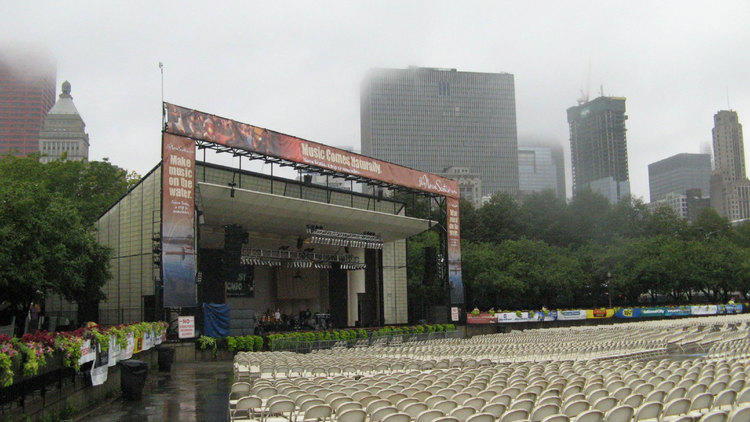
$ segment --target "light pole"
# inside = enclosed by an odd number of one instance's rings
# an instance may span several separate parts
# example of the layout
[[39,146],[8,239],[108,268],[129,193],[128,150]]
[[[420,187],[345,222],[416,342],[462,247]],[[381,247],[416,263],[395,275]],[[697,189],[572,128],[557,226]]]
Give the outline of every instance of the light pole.
[[607,284],[608,292],[609,308],[612,308],[611,286],[611,273],[609,270],[607,273]]

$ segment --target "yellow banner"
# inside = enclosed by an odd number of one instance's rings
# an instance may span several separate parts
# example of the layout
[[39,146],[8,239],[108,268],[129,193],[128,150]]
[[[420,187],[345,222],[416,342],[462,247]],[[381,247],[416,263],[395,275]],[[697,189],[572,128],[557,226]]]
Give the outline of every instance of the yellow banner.
[[602,308],[600,309],[590,309],[586,310],[586,315],[587,319],[598,318],[609,318],[613,317],[614,313],[614,309],[606,309]]

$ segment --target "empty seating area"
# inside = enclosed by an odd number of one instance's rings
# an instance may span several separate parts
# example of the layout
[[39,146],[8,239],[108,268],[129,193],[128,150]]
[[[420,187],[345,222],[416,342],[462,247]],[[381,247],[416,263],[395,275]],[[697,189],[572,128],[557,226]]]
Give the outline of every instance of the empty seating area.
[[235,378],[229,403],[231,420],[265,421],[422,422],[494,422],[532,421],[536,422],[663,421],[750,422],[750,387],[745,384],[750,371],[750,315],[721,316],[621,324],[604,326],[529,330],[459,339],[406,343],[402,345],[321,351],[302,355],[288,352],[240,353],[234,361]]

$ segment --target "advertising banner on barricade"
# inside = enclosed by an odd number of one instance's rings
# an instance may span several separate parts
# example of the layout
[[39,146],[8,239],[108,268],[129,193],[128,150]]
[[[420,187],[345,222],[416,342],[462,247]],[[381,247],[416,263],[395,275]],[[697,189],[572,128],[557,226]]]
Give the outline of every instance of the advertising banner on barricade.
[[660,317],[665,316],[665,308],[659,307],[648,307],[646,308],[641,308],[641,317]]
[[94,386],[100,385],[106,382],[108,374],[109,363],[108,351],[103,351],[97,347],[96,357],[90,371],[91,383]]
[[143,334],[142,349],[143,351],[148,350],[152,347],[152,336],[151,332],[147,332]]
[[690,307],[691,315],[714,315],[718,313],[718,309],[717,305],[695,305]]
[[81,345],[81,356],[79,359],[79,365],[96,360],[96,351],[91,344],[91,340],[84,340]]
[[609,309],[602,308],[598,309],[594,309],[586,310],[586,318],[588,319],[609,318],[613,317],[615,312],[614,309]]
[[115,366],[121,358],[121,349],[119,344],[117,344],[115,336],[110,336],[109,339],[108,362],[109,367]]
[[550,321],[554,321],[558,319],[558,311],[548,311],[545,313],[544,311],[540,311],[539,315],[540,321],[548,322]]
[[502,312],[500,313],[494,313],[498,323],[508,323],[531,322],[538,322],[538,320],[535,313],[532,317],[529,312],[522,312],[518,313],[514,312]]
[[473,315],[469,313],[466,318],[467,324],[477,324],[481,325],[486,324],[493,324],[497,322],[497,318],[493,315],[488,313],[481,313],[478,315]]
[[670,317],[687,316],[691,315],[690,308],[688,307],[678,307],[676,308],[665,308],[664,312],[664,316]]
[[640,318],[641,316],[641,308],[624,308],[617,310],[614,314],[615,317],[620,318]]
[[729,314],[735,314],[742,313],[743,311],[743,305],[741,304],[728,304],[723,306],[724,313]]
[[132,356],[135,350],[135,340],[133,334],[128,334],[127,337],[127,344],[125,349],[123,352],[123,359],[130,359]]
[[582,320],[587,318],[587,314],[586,310],[564,310],[558,311],[557,320]]

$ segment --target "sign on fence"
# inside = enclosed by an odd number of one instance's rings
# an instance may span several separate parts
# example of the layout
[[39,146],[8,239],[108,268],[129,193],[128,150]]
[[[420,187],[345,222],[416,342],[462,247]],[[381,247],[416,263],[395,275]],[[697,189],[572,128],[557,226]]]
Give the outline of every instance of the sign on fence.
[[179,316],[178,319],[178,339],[187,339],[195,337],[195,321],[194,316]]
[[563,310],[558,312],[557,320],[581,320],[586,319],[587,315],[586,310]]

